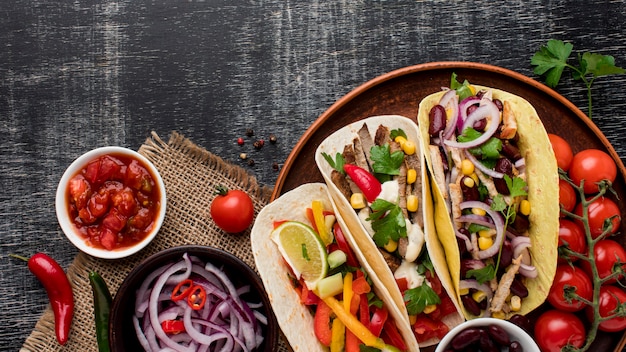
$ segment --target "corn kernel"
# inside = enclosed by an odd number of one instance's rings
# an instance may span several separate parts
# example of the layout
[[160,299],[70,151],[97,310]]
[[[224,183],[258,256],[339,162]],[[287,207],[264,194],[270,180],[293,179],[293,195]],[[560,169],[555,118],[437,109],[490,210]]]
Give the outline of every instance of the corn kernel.
[[486,211],[480,208],[472,208],[472,213],[476,215],[484,216],[486,215]]
[[390,253],[392,253],[397,249],[398,245],[399,244],[395,241],[391,239],[389,239],[389,241],[383,246],[386,251]]
[[492,318],[500,319],[504,319],[506,318],[506,314],[505,313],[501,311],[496,311],[498,312],[492,312],[491,315]]
[[405,143],[401,145],[402,149],[406,155],[413,155],[416,151],[416,146],[414,142],[410,141],[406,141]]
[[481,237],[485,237],[490,238],[495,234],[494,231],[488,230],[490,229],[484,229],[486,230],[482,230],[478,231],[478,235]]
[[463,175],[467,175],[468,176],[475,172],[475,167],[473,163],[468,159],[463,159],[461,163],[461,171]]
[[471,188],[475,186],[475,182],[473,178],[469,177],[464,177],[462,182],[466,187]]
[[396,136],[394,140],[396,143],[400,144],[401,148],[403,146],[406,141],[407,141],[405,137],[398,135],[400,136]]
[[350,202],[351,206],[355,209],[361,209],[365,208],[367,204],[366,203],[364,195],[361,193],[353,193],[350,198]]
[[511,311],[516,312],[520,311],[521,307],[521,298],[518,296],[515,295],[511,297],[510,304]]
[[409,315],[409,321],[411,326],[415,324],[417,320],[417,315]]
[[437,309],[437,306],[433,304],[434,305],[428,305],[424,308],[423,313],[425,314],[429,314],[433,312]]
[[472,94],[472,95],[476,95],[476,88],[472,85],[471,84],[468,86]]
[[407,172],[407,184],[412,184],[416,182],[417,176],[417,171],[414,169],[408,169]]
[[485,250],[491,247],[493,244],[494,243],[492,238],[490,237],[479,237],[478,239],[478,243],[480,250]]
[[531,210],[531,205],[529,201],[525,199],[521,201],[520,206],[520,212],[524,215],[528,216],[530,214]]
[[479,184],[480,182],[480,180],[477,174],[475,172],[470,175],[469,176],[474,180],[475,184]]
[[487,296],[483,291],[477,291],[472,294],[472,296],[473,300],[479,303],[483,301]]
[[469,294],[469,288],[460,288],[459,291],[459,295],[461,296]]
[[416,212],[418,209],[419,204],[418,197],[415,195],[410,195],[406,198],[407,206],[407,211],[412,212]]

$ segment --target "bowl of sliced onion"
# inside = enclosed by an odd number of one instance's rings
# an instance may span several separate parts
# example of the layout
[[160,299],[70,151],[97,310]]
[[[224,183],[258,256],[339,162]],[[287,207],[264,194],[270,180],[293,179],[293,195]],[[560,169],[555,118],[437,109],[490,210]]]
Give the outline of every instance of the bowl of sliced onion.
[[110,316],[110,343],[112,351],[170,350],[175,351],[220,351],[224,350],[275,351],[278,345],[279,328],[261,280],[254,270],[239,258],[225,251],[212,247],[188,245],[166,249],[147,258],[131,271],[122,283],[113,300]]

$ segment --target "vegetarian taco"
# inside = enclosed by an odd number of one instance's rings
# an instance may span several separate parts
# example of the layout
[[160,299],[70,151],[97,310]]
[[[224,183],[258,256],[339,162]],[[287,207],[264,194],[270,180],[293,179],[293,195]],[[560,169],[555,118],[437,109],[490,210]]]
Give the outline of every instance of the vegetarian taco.
[[419,347],[404,319],[390,302],[389,294],[367,263],[361,262],[351,236],[333,206],[326,185],[322,183],[312,183],[303,185],[285,194],[262,209],[257,217],[251,233],[251,243],[255,262],[282,330],[294,351],[335,351],[358,352],[364,344],[368,351],[419,351]]
[[515,314],[525,314],[540,306],[547,296],[556,270],[559,219],[558,169],[546,131],[535,110],[529,102],[518,96],[496,89],[472,85],[467,82],[459,83],[453,73],[451,88],[428,96],[419,104],[418,121],[428,167],[434,179],[433,186],[437,232],[444,249],[456,292],[456,297],[461,304],[465,317],[488,316],[507,318]]
[[336,207],[352,234],[362,261],[368,263],[389,292],[395,305],[409,325],[420,346],[434,345],[452,328],[464,321],[454,295],[452,281],[447,269],[443,249],[434,233],[433,214],[429,183],[419,140],[419,131],[414,121],[397,114],[372,117],[356,122],[337,131],[323,141],[316,150],[316,162],[327,184]]

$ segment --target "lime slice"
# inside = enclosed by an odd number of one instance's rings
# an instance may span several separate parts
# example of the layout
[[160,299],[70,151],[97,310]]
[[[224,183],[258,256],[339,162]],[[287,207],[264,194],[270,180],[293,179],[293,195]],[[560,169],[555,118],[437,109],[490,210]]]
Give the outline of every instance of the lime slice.
[[282,224],[273,231],[270,238],[276,243],[280,252],[297,277],[302,277],[310,291],[316,288],[317,282],[325,277],[328,269],[326,248],[324,244],[317,233],[309,226],[300,222],[293,221],[289,221]]

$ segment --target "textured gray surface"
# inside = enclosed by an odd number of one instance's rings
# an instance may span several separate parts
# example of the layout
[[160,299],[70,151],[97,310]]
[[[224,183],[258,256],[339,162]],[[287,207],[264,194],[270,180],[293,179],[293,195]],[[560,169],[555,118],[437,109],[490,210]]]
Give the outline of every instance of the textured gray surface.
[[[626,66],[625,1],[422,1],[243,1],[237,0],[209,1],[76,1],[16,0],[3,3],[0,13],[0,257],[0,308],[4,317],[0,332],[0,350],[18,350],[47,303],[45,293],[23,264],[7,258],[8,253],[29,254],[44,250],[67,268],[77,252],[62,235],[54,214],[55,187],[65,167],[83,152],[102,145],[119,145],[137,149],[153,129],[166,140],[173,129],[222,158],[241,164],[239,153],[245,150],[256,162],[249,170],[263,184],[273,186],[277,175],[271,163],[282,163],[305,130],[333,102],[367,80],[397,68],[432,61],[473,61],[501,66],[534,77],[528,59],[549,37],[571,41],[576,48],[614,55],[619,66]],[[626,157],[625,128],[626,88],[624,76],[600,79],[596,85],[594,119],[622,157]],[[253,128],[257,138],[267,139],[270,133],[277,135],[278,143],[255,151],[250,140],[241,148],[236,143],[237,137],[244,136],[246,128]],[[587,105],[581,83],[567,80],[558,90],[582,109]]]

